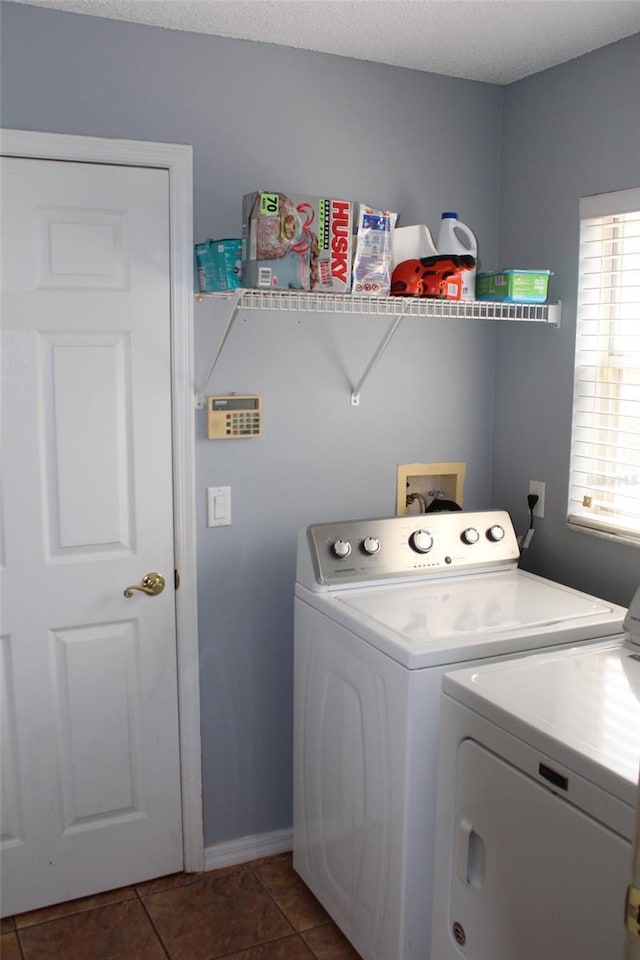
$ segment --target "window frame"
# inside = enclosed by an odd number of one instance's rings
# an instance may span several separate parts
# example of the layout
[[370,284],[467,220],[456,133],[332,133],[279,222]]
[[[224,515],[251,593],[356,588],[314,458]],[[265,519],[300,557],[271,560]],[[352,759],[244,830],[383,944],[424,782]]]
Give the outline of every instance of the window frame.
[[[587,316],[596,304],[590,302],[588,278],[600,275],[604,281],[608,272],[601,263],[594,272],[590,270],[585,252],[586,234],[601,221],[600,227],[615,226],[614,218],[630,214],[640,214],[640,187],[580,198],[578,285],[576,312],[576,333],[574,363],[574,384],[571,421],[570,454],[567,500],[567,523],[570,529],[640,547],[640,522],[636,530],[636,518],[640,519],[640,510],[625,514],[615,500],[622,498],[622,490],[612,490],[626,482],[640,491],[640,473],[635,474],[635,453],[632,448],[632,472],[629,479],[602,471],[603,488],[610,484],[611,517],[607,519],[605,506],[587,504],[588,493],[583,495],[582,513],[577,494],[581,487],[576,481],[586,469],[577,467],[578,461],[586,459],[583,451],[578,449],[579,444],[612,448],[616,456],[620,448],[620,443],[601,440],[597,443],[595,418],[604,416],[604,412],[596,412],[596,404],[584,411],[586,393],[584,387],[590,380],[580,373],[591,368],[596,376],[591,380],[594,400],[599,399],[595,387],[609,384],[607,370],[633,371],[630,382],[618,377],[618,387],[640,389],[640,373],[635,376],[636,367],[625,362],[629,353],[617,352],[621,362],[604,364],[585,357],[587,328],[595,324],[600,338],[610,341],[616,336],[630,336],[624,330],[622,312],[609,301],[610,316],[604,317],[600,312],[595,318]],[[633,310],[637,305],[638,328],[631,333],[631,355],[635,354],[635,337],[640,342],[640,297],[631,301]],[[598,290],[605,294],[623,290],[623,281],[614,278],[611,283],[601,283]],[[635,423],[640,429],[640,414],[629,414],[632,436]],[[606,350],[607,359],[617,356],[608,343]],[[592,461],[605,459],[601,453],[598,458],[592,448],[589,452]],[[619,419],[625,415],[617,410],[609,416]],[[578,435],[590,430],[592,435],[586,440]],[[619,404],[624,401],[615,395],[608,398]],[[633,237],[640,233],[640,218]],[[615,523],[615,508],[622,521]],[[606,499],[606,491],[601,488],[602,499]],[[632,251],[624,256],[635,257],[636,253]],[[593,489],[598,490],[598,483],[593,483]],[[628,525],[624,520],[625,516],[631,521]]]

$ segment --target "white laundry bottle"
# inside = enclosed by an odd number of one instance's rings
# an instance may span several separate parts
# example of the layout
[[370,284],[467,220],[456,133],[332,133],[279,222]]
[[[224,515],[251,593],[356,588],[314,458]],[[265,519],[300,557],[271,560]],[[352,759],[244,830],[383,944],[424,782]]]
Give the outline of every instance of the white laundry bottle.
[[394,228],[392,235],[392,248],[393,258],[392,263],[393,267],[406,260],[435,256],[439,253],[427,225],[422,224]]
[[[477,259],[477,241],[475,235],[469,227],[459,220],[456,212],[447,211],[442,213],[441,222],[436,243],[439,256],[454,255],[470,255]],[[475,289],[476,267],[462,272],[462,289],[461,300],[475,300]]]

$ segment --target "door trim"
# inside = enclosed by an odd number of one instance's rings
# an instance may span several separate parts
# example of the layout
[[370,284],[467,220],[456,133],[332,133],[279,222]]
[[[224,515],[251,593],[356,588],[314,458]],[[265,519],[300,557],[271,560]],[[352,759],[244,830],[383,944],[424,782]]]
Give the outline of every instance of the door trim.
[[176,593],[177,656],[184,867],[186,871],[202,871],[204,866],[197,606],[195,504],[195,441],[193,407],[193,207],[192,146],[185,145],[99,138],[6,129],[0,131],[2,155],[28,158],[166,168],[169,176],[171,334],[173,487],[174,491],[174,545],[176,565],[180,572],[180,588]]

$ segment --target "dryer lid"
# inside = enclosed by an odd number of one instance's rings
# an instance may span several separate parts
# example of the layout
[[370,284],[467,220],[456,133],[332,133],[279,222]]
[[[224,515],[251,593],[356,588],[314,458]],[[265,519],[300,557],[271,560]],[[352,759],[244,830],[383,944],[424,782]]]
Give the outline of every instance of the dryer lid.
[[632,788],[630,795],[635,796],[640,759],[640,653],[621,636],[616,639],[528,656],[448,673],[443,680],[443,689],[446,694],[567,767],[599,781],[612,792],[619,792],[620,780]]

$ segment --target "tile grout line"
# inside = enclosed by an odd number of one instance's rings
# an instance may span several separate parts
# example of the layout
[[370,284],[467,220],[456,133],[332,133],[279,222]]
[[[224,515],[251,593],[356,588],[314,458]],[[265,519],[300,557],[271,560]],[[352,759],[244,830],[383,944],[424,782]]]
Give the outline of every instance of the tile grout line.
[[[73,911],[60,917],[51,917],[19,928],[14,915],[14,930],[6,932],[15,932],[21,960],[26,960],[20,933],[48,925],[59,920],[90,914],[98,910],[131,902],[135,899],[139,902],[167,960],[172,960],[171,954],[154,922],[145,900],[165,891],[161,889],[143,895],[136,884],[131,884],[131,894],[113,902],[97,904]],[[255,865],[278,859],[277,855],[239,864],[233,869],[240,873],[246,871],[251,874],[278,913],[285,921],[289,928],[289,932],[271,939],[262,940],[254,945],[255,947],[278,942],[292,936],[307,949],[313,958],[317,959],[317,955],[313,947],[307,940],[304,934],[327,925],[330,919],[318,923],[310,927],[305,931],[299,930],[289,918],[257,870]],[[193,879],[176,886],[184,888],[197,882],[198,874],[193,874]],[[232,957],[236,950],[219,956],[216,960]]]
[[[270,890],[266,887],[261,878],[252,865],[255,861],[249,861],[244,864],[238,865],[238,869],[245,869],[252,874],[257,881],[259,885],[280,914],[289,925],[293,934],[296,938],[304,943],[300,934],[271,894]],[[260,946],[264,944],[276,943],[291,936],[291,932],[284,935],[268,940],[264,940],[254,946]],[[261,862],[272,858],[259,858]],[[227,954],[226,957],[233,956],[233,954]],[[224,960],[224,957],[220,957],[219,960]]]
[[[24,960],[24,952],[20,937],[18,928],[14,924],[14,930],[16,937],[17,944],[20,957],[20,960]],[[24,928],[27,929],[29,928]]]
[[[325,926],[335,924],[330,915],[327,914],[327,919],[303,930],[294,929],[298,938],[310,952],[314,958],[314,960],[318,960],[318,955],[312,945],[308,940],[306,935]],[[258,861],[252,861],[245,865],[252,871],[266,892],[283,915],[288,920],[285,913],[279,906],[271,892],[253,866],[254,863],[277,859],[282,855],[276,855],[271,858],[262,858]],[[314,895],[301,878],[300,881],[308,892],[317,900]],[[351,949],[355,951],[355,947],[347,940]]]
[[[240,952],[235,946],[229,953],[218,954],[208,960],[222,960],[235,956],[247,949],[253,949],[270,944],[273,944],[293,936],[304,944],[316,960],[316,956],[314,952],[304,940],[274,899],[269,891],[251,866],[252,860],[230,868],[230,872],[240,873],[247,872],[251,874],[290,927],[290,931],[274,938],[261,940],[247,948],[241,948]],[[138,896],[169,960],[173,960],[168,948],[164,943],[160,934],[155,927],[153,920],[144,902],[144,898],[136,891]],[[179,885],[181,889],[191,884],[187,883]],[[146,896],[151,897],[155,894],[151,893]],[[160,894],[166,891],[155,891]],[[205,873],[211,873],[216,871],[208,871]],[[227,870],[229,868],[221,868]]]
[[172,960],[171,956],[159,932],[156,927],[143,898],[136,888],[135,892],[145,914],[156,936],[167,959],[168,960]]
[[[307,948],[314,958],[314,960],[317,960],[317,955],[315,951],[305,938],[302,931],[297,929],[289,919],[283,910],[277,902],[269,889],[265,884],[257,871],[251,865],[251,861],[246,865],[250,870],[272,902],[292,928],[298,940]],[[316,929],[328,923],[328,920],[308,929]]]
[[[63,919],[90,913],[103,908],[108,907],[117,906],[118,904],[130,902],[138,898],[137,891],[134,890],[133,895],[122,898],[124,899],[89,906],[57,916],[40,920],[34,923],[26,924],[20,927],[16,922],[15,927],[16,932],[24,931],[56,922]],[[73,901],[61,901],[60,904],[52,904],[51,907],[60,906]],[[38,909],[49,909],[45,907]],[[21,916],[21,914],[17,914],[16,917]]]

